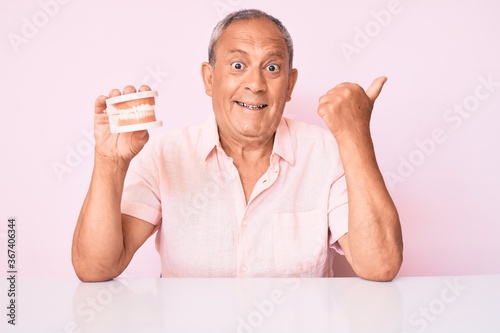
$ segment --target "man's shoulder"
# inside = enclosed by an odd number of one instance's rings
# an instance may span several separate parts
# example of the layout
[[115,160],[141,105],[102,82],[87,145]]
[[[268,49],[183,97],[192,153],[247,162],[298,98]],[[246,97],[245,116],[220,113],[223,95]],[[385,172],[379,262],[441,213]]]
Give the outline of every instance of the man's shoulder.
[[338,176],[337,172],[342,169],[340,160],[340,156],[337,143],[334,136],[330,131],[323,127],[300,120],[295,119],[283,118],[286,124],[288,129],[290,140],[290,145],[294,156],[295,164],[299,166],[306,166],[312,170],[320,170],[317,172],[323,172],[325,176],[330,172],[333,172],[335,177]]

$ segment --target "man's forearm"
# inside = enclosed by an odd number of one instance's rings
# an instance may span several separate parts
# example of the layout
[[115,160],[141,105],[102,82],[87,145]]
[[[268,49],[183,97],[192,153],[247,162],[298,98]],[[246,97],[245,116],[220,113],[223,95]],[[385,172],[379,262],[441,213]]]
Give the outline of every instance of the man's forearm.
[[121,201],[123,186],[128,164],[120,162],[120,163],[96,157],[91,183],[80,213],[74,235],[72,251],[72,259],[75,270],[80,279],[89,281],[106,280],[116,277],[120,272],[120,264],[124,249],[124,245],[121,217]]
[[386,187],[381,173],[377,164],[371,138],[367,134],[339,142],[339,148],[345,171],[348,192],[349,208],[349,230],[347,236],[347,240],[349,244],[349,254],[354,271],[360,276],[372,280],[391,280],[398,272],[402,262],[402,234],[398,214],[395,206]]

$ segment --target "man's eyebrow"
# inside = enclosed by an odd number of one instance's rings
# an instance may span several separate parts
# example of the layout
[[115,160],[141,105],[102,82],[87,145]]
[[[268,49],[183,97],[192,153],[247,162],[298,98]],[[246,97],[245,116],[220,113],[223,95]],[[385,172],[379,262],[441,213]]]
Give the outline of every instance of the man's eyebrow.
[[234,50],[230,50],[226,53],[229,55],[235,53],[240,53],[245,55],[249,55],[247,54],[249,53],[241,49],[232,49]]
[[265,54],[269,57],[273,57],[284,58],[282,59],[286,58],[286,54],[284,52],[280,51],[272,51]]

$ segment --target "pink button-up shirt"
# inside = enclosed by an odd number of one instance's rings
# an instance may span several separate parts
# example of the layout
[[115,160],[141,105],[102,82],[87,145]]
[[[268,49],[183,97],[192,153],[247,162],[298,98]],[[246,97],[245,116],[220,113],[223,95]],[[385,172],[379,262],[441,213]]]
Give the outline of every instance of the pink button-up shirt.
[[156,246],[161,258],[162,277],[320,277],[333,276],[332,265],[334,249],[341,253],[337,240],[347,232],[348,210],[346,185],[343,168],[336,143],[331,133],[319,127],[283,118],[276,132],[269,168],[257,182],[247,205],[238,172],[231,158],[226,155],[220,144],[214,115],[203,124],[165,132],[152,138],[132,162],[127,174],[122,202],[122,212],[156,225]]

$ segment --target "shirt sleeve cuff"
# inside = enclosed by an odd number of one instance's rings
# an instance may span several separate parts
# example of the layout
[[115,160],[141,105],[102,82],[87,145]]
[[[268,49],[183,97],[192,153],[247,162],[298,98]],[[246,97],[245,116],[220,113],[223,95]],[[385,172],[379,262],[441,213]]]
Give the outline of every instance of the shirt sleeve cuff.
[[341,255],[345,255],[337,240],[348,232],[348,203],[345,203],[331,211],[329,215],[329,223],[331,235],[330,237],[329,244],[330,248],[332,248]]
[[145,221],[152,224],[156,226],[158,225],[162,217],[161,213],[162,212],[143,204],[135,202],[127,201],[122,201],[121,210],[122,214],[129,215]]

